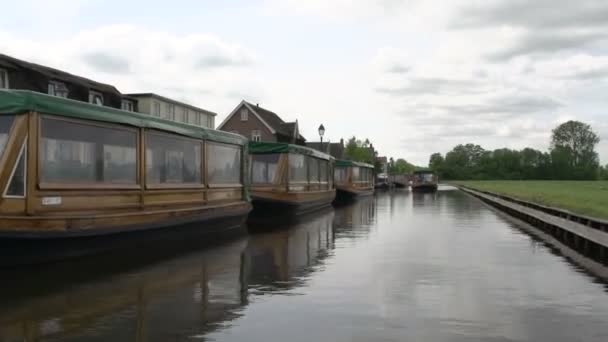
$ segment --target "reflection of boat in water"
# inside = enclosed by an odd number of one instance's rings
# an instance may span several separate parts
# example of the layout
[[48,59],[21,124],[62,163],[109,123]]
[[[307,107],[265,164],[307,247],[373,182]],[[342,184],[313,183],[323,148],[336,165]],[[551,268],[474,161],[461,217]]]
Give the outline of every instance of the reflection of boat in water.
[[252,201],[254,208],[253,217],[266,215],[270,213],[274,216],[284,216],[297,215],[313,211],[321,208],[330,206],[335,197],[335,191],[332,178],[334,163],[333,158],[329,155],[307,147],[283,143],[253,142],[248,145],[251,158],[251,184],[250,189]]
[[286,230],[277,230],[267,233],[260,233],[251,235],[244,255],[245,271],[244,277],[250,287],[263,292],[289,289],[302,284],[304,277],[315,269],[313,268],[320,264],[330,255],[329,251],[333,248],[333,237],[332,224],[334,216],[334,211],[327,211],[320,215],[307,215],[307,219],[290,227]]
[[432,192],[437,191],[438,187],[438,177],[433,171],[429,170],[418,170],[413,173],[412,191],[423,192]]
[[[220,325],[239,316],[238,309],[247,304],[246,287],[242,280],[242,254],[246,241],[242,239],[221,247],[166,259],[161,256],[147,256],[141,251],[97,258],[91,258],[87,261],[73,261],[51,265],[37,270],[1,271],[3,290],[0,297],[0,341],[27,341],[70,338],[87,340],[122,341],[179,340],[216,330]],[[163,260],[150,264],[151,258]]]
[[376,201],[374,197],[367,197],[336,210],[334,221],[334,230],[338,236],[339,235],[351,237],[361,234],[368,234],[370,226],[374,221],[376,216]]

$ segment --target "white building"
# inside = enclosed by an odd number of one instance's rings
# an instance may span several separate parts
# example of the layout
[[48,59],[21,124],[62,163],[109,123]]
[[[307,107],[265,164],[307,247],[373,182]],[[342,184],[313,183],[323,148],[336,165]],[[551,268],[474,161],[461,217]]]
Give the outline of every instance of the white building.
[[145,113],[165,119],[213,129],[215,128],[215,116],[218,114],[188,104],[171,99],[152,93],[138,93],[136,94],[129,94],[125,96],[137,100],[137,111],[141,113]]

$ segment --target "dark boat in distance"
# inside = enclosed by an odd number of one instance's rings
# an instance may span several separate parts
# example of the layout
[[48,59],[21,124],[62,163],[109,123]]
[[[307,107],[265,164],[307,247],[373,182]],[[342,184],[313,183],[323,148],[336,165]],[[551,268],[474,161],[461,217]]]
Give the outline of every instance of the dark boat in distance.
[[160,230],[184,224],[196,224],[199,230],[228,230],[242,225],[251,208],[244,185],[244,148],[248,140],[239,135],[174,122],[151,116],[28,91],[14,90],[0,90],[0,185],[3,194],[0,198],[0,243],[4,244],[22,241],[45,241],[104,236],[115,236],[147,230]]
[[333,177],[334,159],[329,155],[307,147],[285,143],[263,142],[249,142],[249,149],[251,170],[250,193],[253,206],[252,218],[274,217],[278,219],[295,215],[299,215],[330,206],[336,196],[336,192],[333,185]]
[[336,186],[337,196],[338,200],[351,200],[360,196],[368,196],[374,193],[375,180],[374,175],[374,166],[370,164],[346,160],[337,160],[334,175],[334,181]]
[[414,171],[413,175],[413,179],[411,187],[412,187],[412,191],[423,192],[435,192],[438,188],[438,177],[433,171],[429,170],[417,170],[419,171]]

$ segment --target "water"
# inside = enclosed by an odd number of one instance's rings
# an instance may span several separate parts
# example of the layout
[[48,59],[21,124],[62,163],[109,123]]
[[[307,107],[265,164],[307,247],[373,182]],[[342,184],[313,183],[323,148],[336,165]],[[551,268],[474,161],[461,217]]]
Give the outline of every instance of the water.
[[386,193],[343,207],[313,215],[287,229],[243,237],[217,247],[159,256],[153,248],[57,264],[29,270],[0,271],[0,341],[418,341],[608,341],[608,296],[606,286],[522,231],[516,224],[463,193],[445,187],[435,194]]

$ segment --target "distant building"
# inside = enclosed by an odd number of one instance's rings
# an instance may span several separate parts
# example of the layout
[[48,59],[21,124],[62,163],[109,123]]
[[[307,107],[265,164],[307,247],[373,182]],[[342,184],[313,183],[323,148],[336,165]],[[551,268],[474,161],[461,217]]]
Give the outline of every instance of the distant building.
[[245,101],[242,101],[228,116],[218,127],[218,129],[243,135],[254,141],[281,142],[296,144],[301,145],[305,145],[306,139],[299,133],[298,122],[284,122],[276,113]]
[[[90,103],[117,108],[122,108],[123,104],[123,100],[127,100],[123,96],[114,86],[98,82],[82,77],[71,74],[60,70],[20,60],[0,53],[0,89],[13,89],[28,90]],[[136,110],[136,103],[131,103],[132,108]]]
[[378,162],[381,166],[381,173],[388,174],[388,160],[386,156],[382,156],[380,157],[376,157],[376,162]]
[[324,143],[318,142],[306,142],[306,146],[317,150],[325,153],[329,153],[333,157],[337,159],[345,159],[345,151],[344,140],[341,138],[339,143],[323,142]]
[[215,126],[215,117],[217,114],[185,103],[168,98],[152,93],[126,94],[126,100],[132,99],[137,102],[137,111],[143,113],[169,120],[213,129]]

